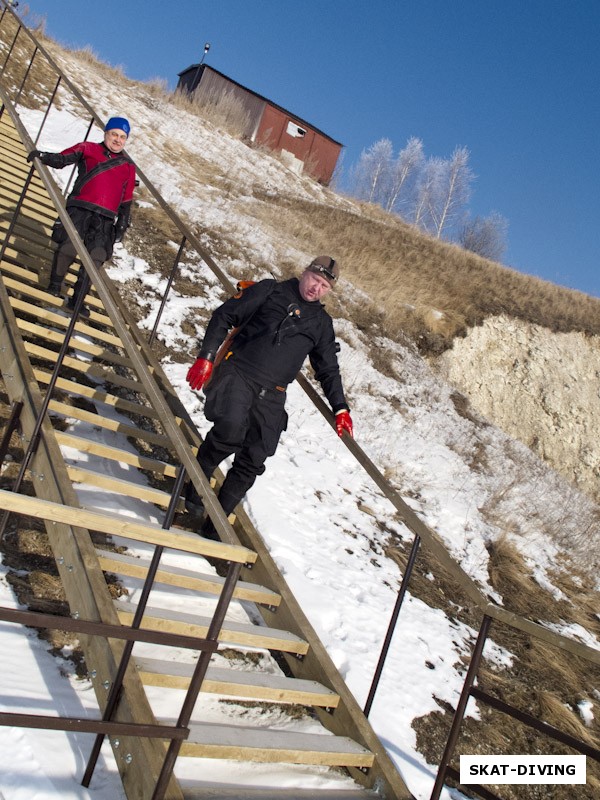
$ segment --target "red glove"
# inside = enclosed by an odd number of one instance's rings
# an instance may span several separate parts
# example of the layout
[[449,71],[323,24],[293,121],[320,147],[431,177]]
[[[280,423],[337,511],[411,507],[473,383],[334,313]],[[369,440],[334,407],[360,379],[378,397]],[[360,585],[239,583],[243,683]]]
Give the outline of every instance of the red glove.
[[339,410],[335,416],[336,430],[339,437],[342,438],[344,430],[353,438],[353,425],[349,410]]
[[213,369],[213,362],[204,358],[198,357],[188,371],[186,378],[192,389],[198,390],[202,389],[211,377]]

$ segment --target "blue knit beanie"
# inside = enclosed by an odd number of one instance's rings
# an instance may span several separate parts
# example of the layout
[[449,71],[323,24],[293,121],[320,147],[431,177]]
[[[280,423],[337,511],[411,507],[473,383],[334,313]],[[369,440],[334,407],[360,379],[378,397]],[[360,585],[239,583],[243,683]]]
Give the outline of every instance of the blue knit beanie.
[[127,119],[120,117],[113,117],[108,120],[104,129],[105,132],[110,130],[119,129],[124,131],[127,137],[129,136],[130,132],[130,125]]

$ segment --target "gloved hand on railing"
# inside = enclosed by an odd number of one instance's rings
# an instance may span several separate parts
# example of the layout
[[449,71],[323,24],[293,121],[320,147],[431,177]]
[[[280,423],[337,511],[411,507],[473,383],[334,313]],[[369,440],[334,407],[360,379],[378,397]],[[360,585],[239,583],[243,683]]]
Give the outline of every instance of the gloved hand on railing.
[[211,377],[214,366],[212,360],[200,357],[198,357],[187,373],[186,379],[192,389],[199,390],[203,388]]
[[349,412],[347,409],[343,409],[336,412],[335,416],[336,430],[339,437],[342,438],[344,430],[353,438],[353,423]]
[[42,152],[36,149],[34,149],[28,154],[26,159],[29,163],[33,162],[34,158],[40,158],[43,154]]

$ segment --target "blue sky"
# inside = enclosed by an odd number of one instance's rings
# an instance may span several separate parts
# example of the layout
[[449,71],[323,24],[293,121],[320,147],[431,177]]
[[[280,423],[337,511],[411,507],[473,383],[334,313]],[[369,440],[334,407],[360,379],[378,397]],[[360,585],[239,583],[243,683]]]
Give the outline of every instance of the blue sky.
[[600,297],[600,159],[597,152],[600,127],[599,72],[600,2],[592,0],[306,0],[299,3],[282,0],[170,0],[28,0],[30,12],[46,17],[46,32],[68,46],[90,45],[102,60],[121,67],[133,79],[164,78],[174,88],[178,72],[201,59],[205,41],[212,45],[205,62],[310,122],[345,145],[342,165],[345,171],[356,162],[362,151],[383,137],[391,140],[397,153],[412,135],[421,138],[427,155],[448,158],[456,146],[468,147],[476,179],[470,207],[473,216],[500,212],[509,221],[508,248],[503,262],[510,267]]

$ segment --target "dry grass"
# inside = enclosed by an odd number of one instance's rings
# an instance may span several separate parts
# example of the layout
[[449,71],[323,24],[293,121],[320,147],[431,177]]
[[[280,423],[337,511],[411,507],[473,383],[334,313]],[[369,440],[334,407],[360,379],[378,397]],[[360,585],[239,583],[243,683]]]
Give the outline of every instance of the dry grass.
[[169,101],[177,107],[201,117],[204,121],[220,129],[237,138],[242,138],[247,135],[251,121],[250,116],[240,99],[233,92],[213,93],[198,98],[183,91],[177,90],[169,97]]
[[[591,335],[600,335],[600,300],[518,272],[481,258],[457,246],[439,241],[425,235],[393,216],[365,204],[358,211],[331,204],[311,203],[287,196],[275,198],[263,197],[262,215],[267,221],[271,212],[281,235],[311,251],[333,252],[343,265],[343,276],[369,294],[375,304],[385,311],[387,333],[402,331],[409,332],[422,351],[450,345],[453,337],[464,333],[490,315],[503,314],[541,325],[552,331],[583,331]],[[443,315],[432,314],[432,309]]]

